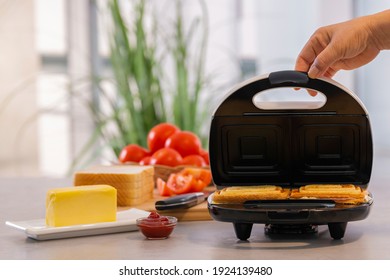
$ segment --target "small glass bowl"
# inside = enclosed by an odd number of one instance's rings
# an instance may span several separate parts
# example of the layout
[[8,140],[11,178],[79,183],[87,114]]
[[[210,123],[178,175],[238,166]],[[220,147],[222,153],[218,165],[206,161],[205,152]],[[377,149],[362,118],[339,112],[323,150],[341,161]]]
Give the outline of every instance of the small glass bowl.
[[177,223],[177,218],[170,216],[159,216],[159,218],[149,218],[151,217],[140,218],[135,221],[137,225],[140,230],[147,239],[165,239],[169,237]]

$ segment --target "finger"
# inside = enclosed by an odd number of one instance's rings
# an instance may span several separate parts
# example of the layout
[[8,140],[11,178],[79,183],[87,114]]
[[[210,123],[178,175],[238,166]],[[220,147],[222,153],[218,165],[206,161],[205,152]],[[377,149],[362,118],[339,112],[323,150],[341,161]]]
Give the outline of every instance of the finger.
[[324,74],[323,76],[327,78],[331,78],[339,71],[337,70],[336,70],[331,67],[332,68],[328,68]]
[[296,61],[294,69],[297,71],[306,72],[309,70],[310,66],[310,65],[303,57],[299,56],[298,57]]
[[306,44],[298,56],[297,61],[296,59],[295,67],[294,67],[296,71],[308,72],[308,71],[316,56],[316,54],[314,50],[309,43],[311,42],[309,40],[308,44]]
[[[306,72],[306,73],[309,71],[310,67],[314,60],[316,56],[316,52],[314,48],[312,43],[313,41],[314,40],[310,39],[301,51],[296,61],[294,69],[297,71]],[[299,90],[301,88],[294,88],[295,90]]]
[[[296,71],[306,72],[307,73],[310,67],[310,65],[308,61],[306,61],[304,57],[300,54],[297,59],[296,61],[295,68]],[[295,87],[294,90],[300,90],[300,88]],[[310,95],[314,96],[316,95],[313,95],[308,91]]]
[[329,44],[316,58],[310,68],[308,72],[309,77],[313,78],[317,78],[325,75],[325,74],[328,70],[328,74],[333,76],[336,72],[332,73],[332,67],[336,62],[342,58],[336,48],[334,48],[333,44]]
[[[313,97],[317,95],[317,91],[310,89],[306,88],[306,92],[307,91],[309,95],[313,96]],[[303,88],[293,88],[296,90],[300,90]]]
[[314,62],[316,58],[326,47],[330,43],[330,38],[327,33],[327,28],[320,28],[314,32],[302,49],[298,56],[296,61],[295,68],[297,71],[301,71],[308,72],[311,66]]

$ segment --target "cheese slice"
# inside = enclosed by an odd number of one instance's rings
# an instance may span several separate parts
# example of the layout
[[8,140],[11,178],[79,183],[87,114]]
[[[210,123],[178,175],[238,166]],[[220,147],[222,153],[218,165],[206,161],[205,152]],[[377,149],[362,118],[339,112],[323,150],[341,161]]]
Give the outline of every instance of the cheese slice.
[[108,185],[88,185],[90,186],[69,187],[52,189],[47,192],[46,199],[46,225],[55,227],[106,222],[111,222],[116,221],[117,199],[116,189]]

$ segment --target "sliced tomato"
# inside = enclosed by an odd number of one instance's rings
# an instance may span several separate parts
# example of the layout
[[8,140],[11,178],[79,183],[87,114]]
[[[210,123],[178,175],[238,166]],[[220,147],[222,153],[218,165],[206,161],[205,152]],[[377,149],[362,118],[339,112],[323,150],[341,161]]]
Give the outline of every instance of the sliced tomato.
[[182,194],[191,192],[194,184],[195,184],[194,179],[192,176],[186,176],[180,175],[176,173],[174,173],[169,176],[167,183],[167,187],[175,194]]
[[197,168],[193,168],[187,167],[189,168],[184,168],[183,170],[178,173],[185,176],[191,175],[195,178],[194,179],[202,181],[207,187],[210,183],[211,183],[212,179],[211,171],[208,169]]
[[175,195],[194,192],[201,192],[206,187],[210,184],[212,179],[210,170],[206,169],[196,168],[185,168],[181,171],[176,173],[171,173],[166,182],[160,178],[157,179],[157,187],[160,195],[165,196]]
[[175,194],[181,194],[193,192],[199,192],[203,190],[207,185],[204,181],[197,179],[193,176],[191,175],[171,174],[169,178],[167,183],[167,187]]
[[168,188],[167,183],[163,180],[161,178],[157,178],[156,184],[157,182],[157,187],[158,191],[161,196],[171,196],[173,194],[170,188]]
[[194,181],[192,185],[191,192],[200,192],[204,190],[204,188],[208,185],[206,184],[202,180],[198,180],[194,178]]

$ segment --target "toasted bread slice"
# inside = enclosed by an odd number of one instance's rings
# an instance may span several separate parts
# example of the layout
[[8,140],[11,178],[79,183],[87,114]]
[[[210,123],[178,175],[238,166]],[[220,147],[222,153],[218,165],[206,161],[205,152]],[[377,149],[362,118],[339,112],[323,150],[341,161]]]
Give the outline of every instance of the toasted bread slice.
[[359,187],[350,184],[342,185],[337,185],[326,184],[322,185],[318,184],[318,185],[312,184],[314,185],[309,185],[303,186],[298,189],[291,190],[290,199],[300,199],[304,198],[317,199],[329,199],[333,200],[337,203],[348,204],[357,204],[364,203],[366,200],[367,191],[364,190]]
[[213,196],[213,203],[228,203],[243,203],[249,200],[263,200],[284,199],[288,199],[290,191],[279,186],[263,185],[265,186],[253,186],[231,187],[227,187],[221,190],[216,191]]

